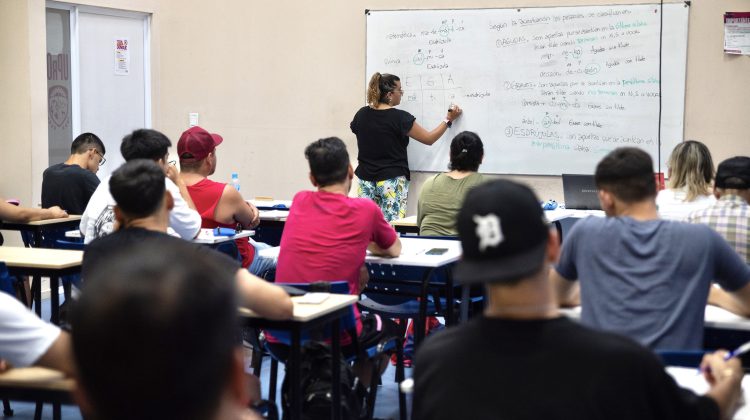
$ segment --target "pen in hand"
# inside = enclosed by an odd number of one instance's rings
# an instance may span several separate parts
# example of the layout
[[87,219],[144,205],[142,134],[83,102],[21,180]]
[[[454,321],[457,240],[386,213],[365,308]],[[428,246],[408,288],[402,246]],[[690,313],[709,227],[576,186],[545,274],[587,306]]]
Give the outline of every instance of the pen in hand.
[[734,357],[737,357],[750,351],[750,342],[747,342],[742,345],[736,349],[728,353],[724,358],[725,362],[726,361]]

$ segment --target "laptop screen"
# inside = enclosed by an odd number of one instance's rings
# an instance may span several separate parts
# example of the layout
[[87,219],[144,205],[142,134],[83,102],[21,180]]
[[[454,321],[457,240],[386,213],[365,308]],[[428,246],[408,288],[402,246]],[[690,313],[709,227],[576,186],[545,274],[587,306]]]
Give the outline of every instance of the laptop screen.
[[595,184],[593,175],[567,174],[563,174],[562,177],[565,208],[569,209],[588,210],[601,210],[601,206],[598,197],[598,191]]

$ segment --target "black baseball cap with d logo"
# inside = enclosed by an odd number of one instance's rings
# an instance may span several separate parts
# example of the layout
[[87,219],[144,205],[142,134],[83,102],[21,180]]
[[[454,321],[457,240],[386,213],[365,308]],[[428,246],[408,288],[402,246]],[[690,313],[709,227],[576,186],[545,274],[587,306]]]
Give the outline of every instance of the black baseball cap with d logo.
[[549,228],[539,201],[531,189],[524,185],[506,180],[496,180],[479,185],[468,193],[458,216],[457,227],[463,250],[463,255],[455,270],[455,276],[458,282],[465,284],[510,281],[532,275],[542,268],[545,258],[545,251],[549,233]]

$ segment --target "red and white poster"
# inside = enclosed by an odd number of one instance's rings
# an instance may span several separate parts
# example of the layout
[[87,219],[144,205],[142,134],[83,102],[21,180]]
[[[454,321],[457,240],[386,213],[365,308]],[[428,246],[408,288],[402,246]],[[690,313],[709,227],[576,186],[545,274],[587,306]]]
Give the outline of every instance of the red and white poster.
[[725,34],[724,41],[724,53],[731,54],[750,55],[750,12],[725,12],[724,17],[724,30]]

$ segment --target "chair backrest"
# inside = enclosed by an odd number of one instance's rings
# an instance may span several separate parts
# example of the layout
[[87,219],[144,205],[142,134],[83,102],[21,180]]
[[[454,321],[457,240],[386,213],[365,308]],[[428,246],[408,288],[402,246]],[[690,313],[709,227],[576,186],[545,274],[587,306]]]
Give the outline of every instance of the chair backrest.
[[[333,282],[301,283],[284,283],[284,285],[292,287],[309,292],[316,292],[327,289],[329,293],[336,294],[349,294],[349,286],[347,281],[335,281]],[[348,333],[351,336],[356,337],[356,321],[354,309],[354,305],[352,305],[348,314],[341,318],[340,327],[340,331]],[[331,336],[330,328],[325,328],[321,330],[312,332],[305,330],[302,334],[302,344],[310,339],[321,340],[329,340]],[[288,331],[280,330],[267,330],[272,336],[280,342],[287,345],[291,345],[291,336]]]
[[6,265],[4,262],[0,262],[0,291],[8,294],[14,297],[16,296],[15,291],[14,285],[15,281],[14,277],[10,276]]
[[55,239],[54,248],[58,249],[77,250],[84,250],[85,246],[84,241],[75,241],[59,239]]

